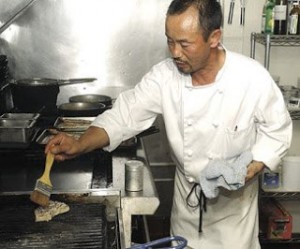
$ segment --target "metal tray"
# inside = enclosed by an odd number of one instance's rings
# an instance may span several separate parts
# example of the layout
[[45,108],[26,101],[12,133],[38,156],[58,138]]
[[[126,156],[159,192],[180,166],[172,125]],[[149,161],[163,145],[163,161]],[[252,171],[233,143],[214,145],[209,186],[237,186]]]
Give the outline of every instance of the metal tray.
[[[37,143],[41,145],[44,145],[48,143],[49,141],[56,133],[54,132],[55,130],[54,130],[49,129],[45,130],[37,137],[36,142]],[[76,138],[77,138],[82,134],[84,133],[82,132],[66,132],[68,135],[73,136]]]
[[25,144],[31,142],[31,138],[32,136],[35,132],[35,126],[36,120],[25,120],[5,119],[0,119],[0,143],[5,143],[1,145],[6,146],[7,143],[8,144],[16,143]]
[[60,131],[85,131],[90,125],[95,118],[96,117],[58,117],[55,122],[54,124],[54,128]]
[[3,119],[9,119],[26,120],[30,120],[35,119],[35,120],[39,118],[40,116],[40,114],[38,113],[5,113],[0,116],[2,120]]

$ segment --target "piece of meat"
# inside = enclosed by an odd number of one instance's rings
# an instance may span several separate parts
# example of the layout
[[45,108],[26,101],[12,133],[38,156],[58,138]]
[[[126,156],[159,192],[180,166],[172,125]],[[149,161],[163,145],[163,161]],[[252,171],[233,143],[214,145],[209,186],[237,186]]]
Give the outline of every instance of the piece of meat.
[[62,202],[50,200],[49,205],[46,207],[41,207],[41,206],[35,209],[34,213],[35,215],[35,220],[36,222],[49,221],[54,217],[60,214],[62,214],[68,212],[70,209],[68,205]]

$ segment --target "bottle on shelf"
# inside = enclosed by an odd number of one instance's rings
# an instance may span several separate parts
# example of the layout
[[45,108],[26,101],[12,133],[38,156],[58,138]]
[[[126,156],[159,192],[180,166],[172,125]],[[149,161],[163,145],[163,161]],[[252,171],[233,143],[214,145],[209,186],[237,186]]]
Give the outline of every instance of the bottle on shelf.
[[265,22],[265,26],[264,33],[269,34],[273,34],[274,32],[274,14],[275,0],[268,0],[266,5],[265,14],[266,12]]
[[265,2],[263,6],[262,12],[261,27],[261,33],[265,33],[266,16],[266,8],[268,1],[269,0],[265,0]]
[[286,35],[287,33],[287,18],[288,14],[287,11],[287,7],[288,3],[287,0],[276,0],[274,10],[274,34],[279,35]]
[[299,1],[293,3],[293,7],[290,12],[289,17],[289,34],[294,35],[299,35],[300,33],[300,12]]

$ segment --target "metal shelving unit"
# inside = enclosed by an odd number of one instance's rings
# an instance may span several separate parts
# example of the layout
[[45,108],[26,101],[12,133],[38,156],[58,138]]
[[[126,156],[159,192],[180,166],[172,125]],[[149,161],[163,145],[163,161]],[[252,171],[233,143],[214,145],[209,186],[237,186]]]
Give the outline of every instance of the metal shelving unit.
[[[251,35],[251,43],[250,54],[251,58],[255,59],[255,53],[256,43],[260,44],[264,46],[264,65],[267,70],[269,70],[270,60],[270,54],[272,46],[283,47],[293,47],[300,46],[300,35],[278,35],[264,34],[252,32]],[[259,195],[262,202],[264,198],[274,198],[278,200],[286,201],[293,200],[300,200],[300,192],[294,192],[276,191],[275,189],[272,191],[268,190],[266,191],[260,187],[260,191]],[[261,244],[285,244],[289,247],[289,244],[300,244],[300,234],[292,234],[292,238],[288,240],[272,240],[267,238],[266,235],[261,233],[259,237]],[[300,109],[289,109],[290,114],[293,120],[300,120]]]
[[300,46],[300,35],[277,35],[265,34],[257,33],[253,32],[252,34],[251,32],[251,47],[250,54],[251,58],[255,58],[255,48],[256,42],[265,46],[265,50],[264,65],[268,70],[269,68],[270,56],[270,51],[272,46],[292,47],[299,46]]
[[281,200],[300,200],[300,192],[287,192],[279,191],[281,192],[276,192],[276,190],[272,191],[265,191],[261,189],[260,192],[260,197],[265,198],[275,198]]
[[[250,54],[251,58],[255,59],[255,53],[256,43],[263,45],[264,45],[265,49],[264,60],[264,65],[266,69],[269,69],[270,61],[270,55],[271,47],[274,46],[289,47],[293,47],[300,46],[300,35],[276,35],[257,33],[253,32],[252,34],[251,32],[251,45]],[[291,116],[293,120],[300,120],[300,109],[298,110],[292,109],[294,110],[289,110]]]

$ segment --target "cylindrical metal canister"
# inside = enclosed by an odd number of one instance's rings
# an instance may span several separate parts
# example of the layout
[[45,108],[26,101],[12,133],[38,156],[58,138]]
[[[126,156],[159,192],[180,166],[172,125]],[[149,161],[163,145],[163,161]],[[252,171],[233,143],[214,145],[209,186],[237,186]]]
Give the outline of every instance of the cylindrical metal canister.
[[142,161],[136,160],[130,160],[125,163],[125,189],[128,191],[139,191],[143,190],[143,172],[144,164]]

